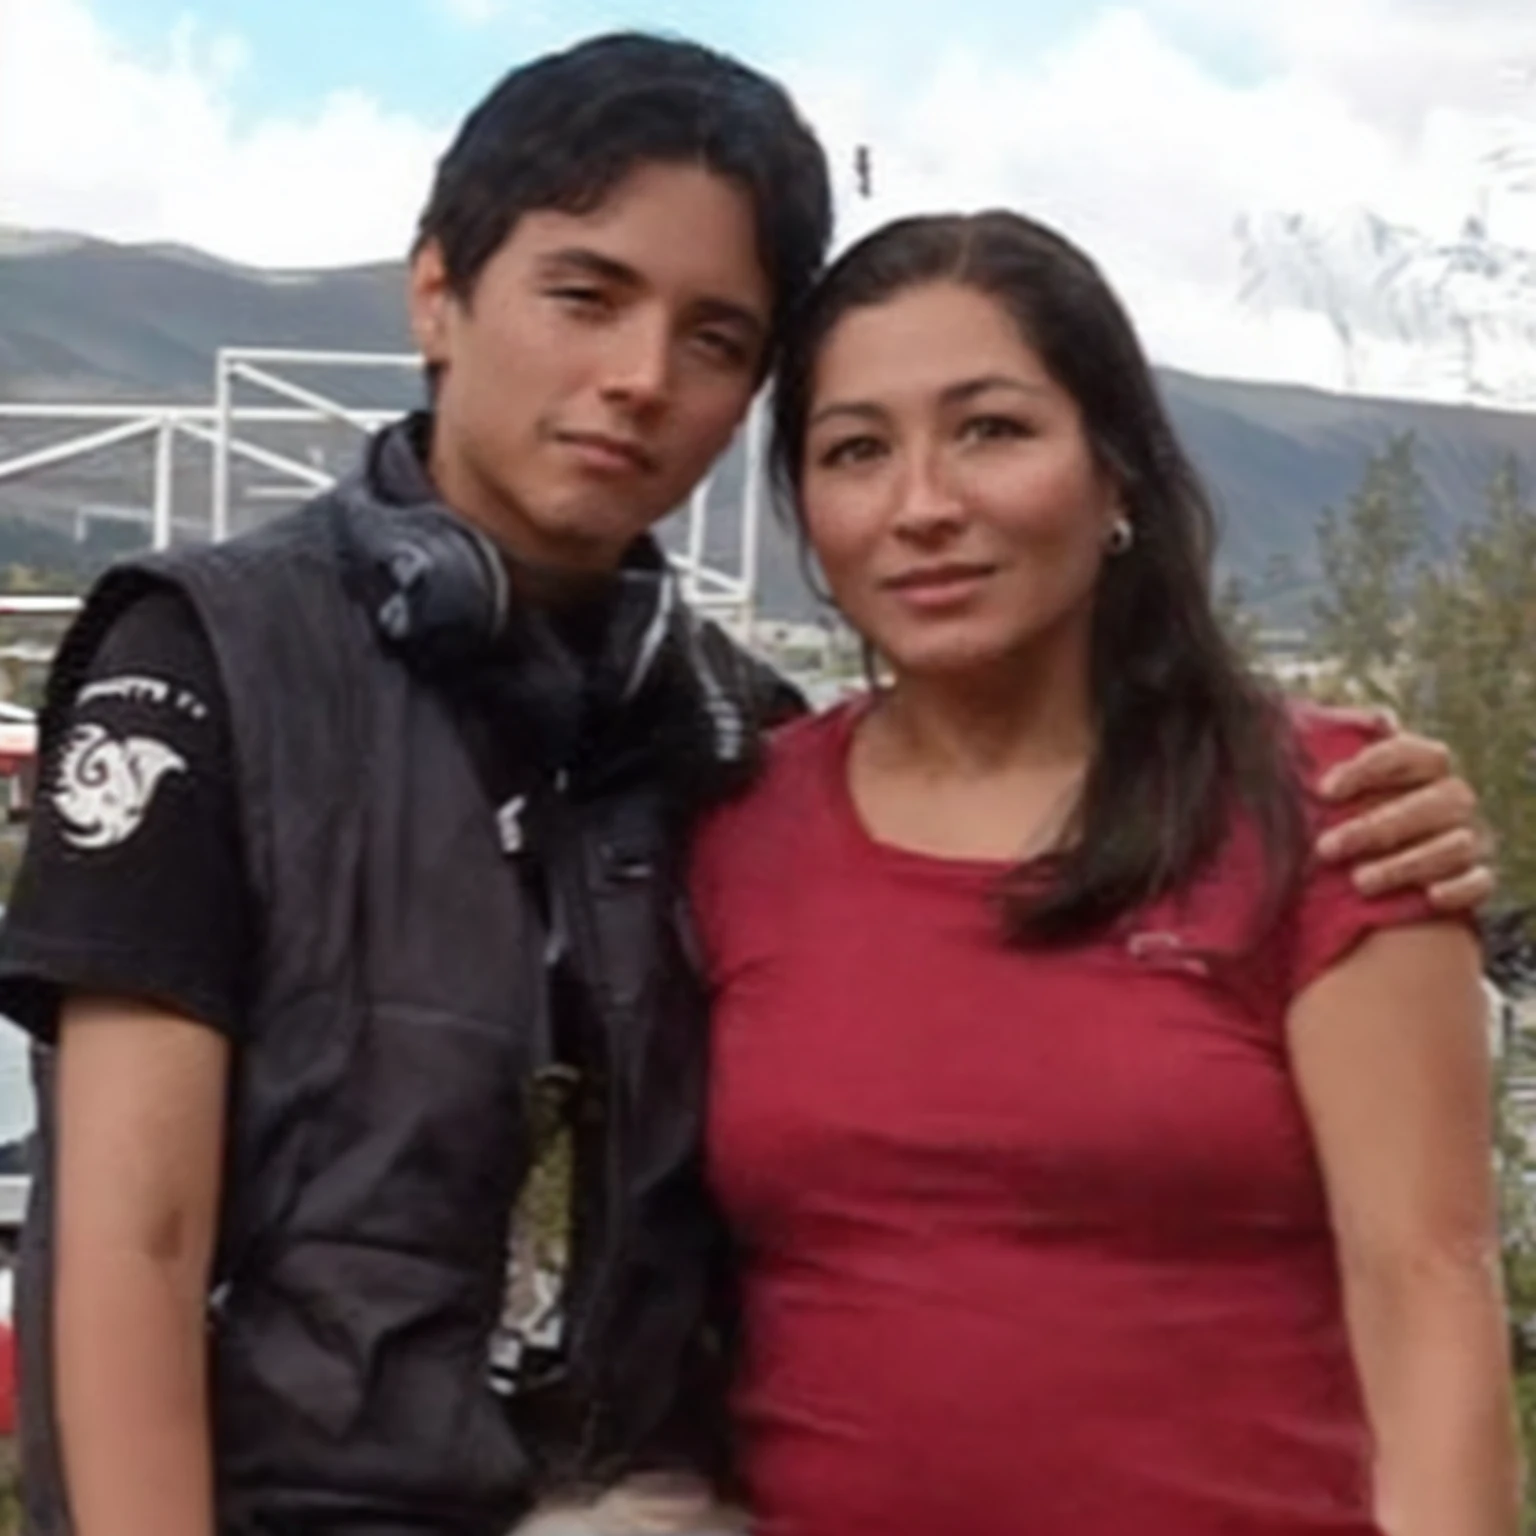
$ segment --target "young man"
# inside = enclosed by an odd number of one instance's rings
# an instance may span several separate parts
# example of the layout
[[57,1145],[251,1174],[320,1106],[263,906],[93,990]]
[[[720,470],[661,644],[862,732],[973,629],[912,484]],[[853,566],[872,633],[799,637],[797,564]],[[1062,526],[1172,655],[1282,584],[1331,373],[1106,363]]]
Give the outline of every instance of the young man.
[[[640,1466],[706,1465],[721,1413],[699,1340],[715,1237],[695,1176],[704,1044],[674,871],[690,815],[750,773],[760,730],[793,703],[766,673],[681,609],[650,529],[704,474],[741,420],[825,251],[831,208],[823,154],[779,87],[726,58],[687,44],[627,35],[597,40],[514,71],[469,118],[441,164],[411,266],[411,318],[431,376],[433,408],[378,437],[356,476],[300,513],[246,539],[123,566],[103,580],[59,656],[45,718],[46,789],[0,957],[0,1001],[47,1043],[42,1162],[25,1243],[22,1319],[28,1520],[41,1535],[502,1533],[543,1490]],[[543,1255],[556,1300],[535,1331],[507,1279],[508,1238],[529,1249],[516,1206],[553,1145],[574,1167],[569,1203]],[[1466,820],[1464,786],[1400,805],[1396,845]],[[1434,748],[1408,741],[1380,751],[1377,768],[1406,782],[1444,776]],[[1443,842],[1421,848],[1412,878],[1457,873],[1468,861]]]

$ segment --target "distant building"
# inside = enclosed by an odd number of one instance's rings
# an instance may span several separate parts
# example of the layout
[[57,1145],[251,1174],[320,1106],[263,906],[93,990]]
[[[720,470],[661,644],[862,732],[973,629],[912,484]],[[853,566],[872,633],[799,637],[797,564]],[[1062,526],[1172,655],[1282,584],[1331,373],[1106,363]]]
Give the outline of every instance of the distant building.
[[0,702],[0,821],[14,820],[25,816],[30,807],[34,790],[37,729],[34,712],[13,704]]

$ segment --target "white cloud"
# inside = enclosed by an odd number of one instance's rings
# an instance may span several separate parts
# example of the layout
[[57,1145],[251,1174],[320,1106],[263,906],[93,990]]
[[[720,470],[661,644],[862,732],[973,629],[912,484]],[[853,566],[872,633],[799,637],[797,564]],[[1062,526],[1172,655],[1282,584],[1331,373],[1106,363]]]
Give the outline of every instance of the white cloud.
[[373,259],[402,252],[444,134],[353,92],[338,92],[302,117],[272,117],[242,129],[230,111],[230,86],[248,61],[240,39],[182,23],[160,58],[135,58],[120,47],[83,0],[0,0],[0,222],[47,228],[77,229],[126,240],[175,240],[258,265],[303,265]]
[[521,36],[534,36],[556,27],[558,17],[548,0],[432,0],[438,10],[454,21],[470,29],[487,28],[493,23],[512,22]]
[[1190,22],[1217,38],[1241,39],[1256,48],[1269,66],[1304,74],[1332,86],[1382,122],[1410,138],[1432,110],[1461,109],[1481,113],[1503,109],[1529,110],[1529,95],[1523,88],[1536,64],[1536,11],[1527,0],[1288,0],[1284,6],[1232,5],[1226,0],[1147,0],[1149,11],[1159,17]]
[[[1053,52],[1024,63],[954,47],[939,56],[927,78],[884,90],[809,67],[800,81],[805,105],[825,131],[840,167],[847,167],[856,142],[875,146],[877,198],[851,207],[850,233],[878,218],[928,208],[1010,203],[1059,226],[1095,254],[1124,294],[1157,356],[1199,370],[1334,383],[1341,364],[1325,324],[1296,314],[1277,324],[1240,312],[1236,221],[1244,212],[1299,209],[1324,217],[1364,205],[1389,218],[1442,234],[1457,229],[1496,186],[1485,156],[1494,142],[1519,143],[1523,124],[1505,100],[1483,112],[1456,103],[1423,111],[1408,134],[1395,114],[1341,83],[1342,41],[1308,67],[1301,23],[1310,17],[1321,29],[1329,11],[1379,8],[1386,0],[1298,0],[1299,21],[1278,64],[1239,84],[1224,79],[1170,39],[1178,29],[1129,8],[1102,14]],[[1536,239],[1536,198],[1515,195],[1507,188],[1491,202],[1505,239]],[[1191,8],[1227,0],[1174,0],[1187,24]],[[1448,34],[1458,25],[1449,13],[1437,23]],[[1511,25],[1523,30],[1525,18],[1511,9]]]
[[[1153,17],[1194,27],[1194,37],[1246,47],[1269,75],[1304,81],[1342,103],[1418,162],[1427,185],[1440,188],[1439,203],[1421,210],[1427,219],[1459,219],[1474,182],[1494,193],[1536,186],[1536,7],[1527,0],[1288,0],[1284,6],[1233,6],[1225,0],[1145,0]],[[1527,207],[1511,206],[1511,237],[1536,242],[1536,223]],[[1452,181],[1458,182],[1463,205],[1445,197]]]
[[[1298,209],[1322,217],[1364,204],[1386,217],[1443,236],[1486,203],[1502,239],[1536,245],[1536,195],[1519,190],[1522,177],[1536,185],[1536,6],[1529,0],[1288,0],[1284,6],[1235,5],[1229,0],[1143,0],[1091,16],[1053,50],[1016,57],[953,44],[937,49],[919,78],[877,77],[856,52],[788,61],[784,73],[833,150],[850,233],[875,218],[925,208],[1011,203],[1061,226],[1102,260],[1160,358],[1206,371],[1336,382],[1328,327],[1296,314],[1278,326],[1239,311],[1235,221],[1246,212]],[[306,114],[237,125],[229,106],[231,86],[249,65],[238,39],[183,26],[155,60],[126,56],[86,0],[0,0],[5,29],[0,66],[0,222],[83,229],[124,238],[173,239],[260,264],[324,264],[401,253],[446,129],[420,123],[360,94],[340,92]],[[873,145],[876,198],[865,205],[852,197],[852,152],[859,143]],[[504,0],[436,0],[470,22],[488,20]]]
[[483,25],[495,19],[505,11],[503,0],[438,0],[442,7],[452,17],[471,26]]

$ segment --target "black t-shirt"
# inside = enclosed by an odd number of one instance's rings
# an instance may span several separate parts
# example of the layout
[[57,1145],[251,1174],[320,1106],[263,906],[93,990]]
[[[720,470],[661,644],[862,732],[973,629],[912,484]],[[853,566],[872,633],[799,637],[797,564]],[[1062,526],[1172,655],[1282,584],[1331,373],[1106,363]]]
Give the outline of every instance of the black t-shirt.
[[142,999],[238,1038],[253,947],[254,908],[243,863],[228,709],[209,639],[187,598],[167,588],[147,594],[126,610],[103,636],[41,772],[27,850],[0,937],[0,1008],[40,1039],[52,1039],[63,994],[76,990]]

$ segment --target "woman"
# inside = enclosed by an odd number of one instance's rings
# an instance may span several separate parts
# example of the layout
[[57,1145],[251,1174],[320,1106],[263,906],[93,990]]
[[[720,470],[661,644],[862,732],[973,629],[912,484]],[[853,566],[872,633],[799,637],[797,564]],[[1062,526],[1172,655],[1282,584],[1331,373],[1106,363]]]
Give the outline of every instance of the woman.
[[777,461],[837,606],[883,662],[889,686],[781,736],[764,782],[705,829],[695,858],[695,900],[716,993],[709,1167],[742,1251],[745,1331],[738,1409],[745,1472],[759,1536],[1218,1536],[1508,1536],[1516,1530],[1517,1477],[1491,1184],[1485,1039],[1474,937],[1411,893],[1372,901],[1305,855],[1325,816],[1311,786],[1362,742],[1358,724],[1277,708],[1225,644],[1208,595],[1211,510],[1169,424],[1129,321],[1091,263],[1056,235],[1012,214],[906,220],[870,236],[834,265],[781,371]]

